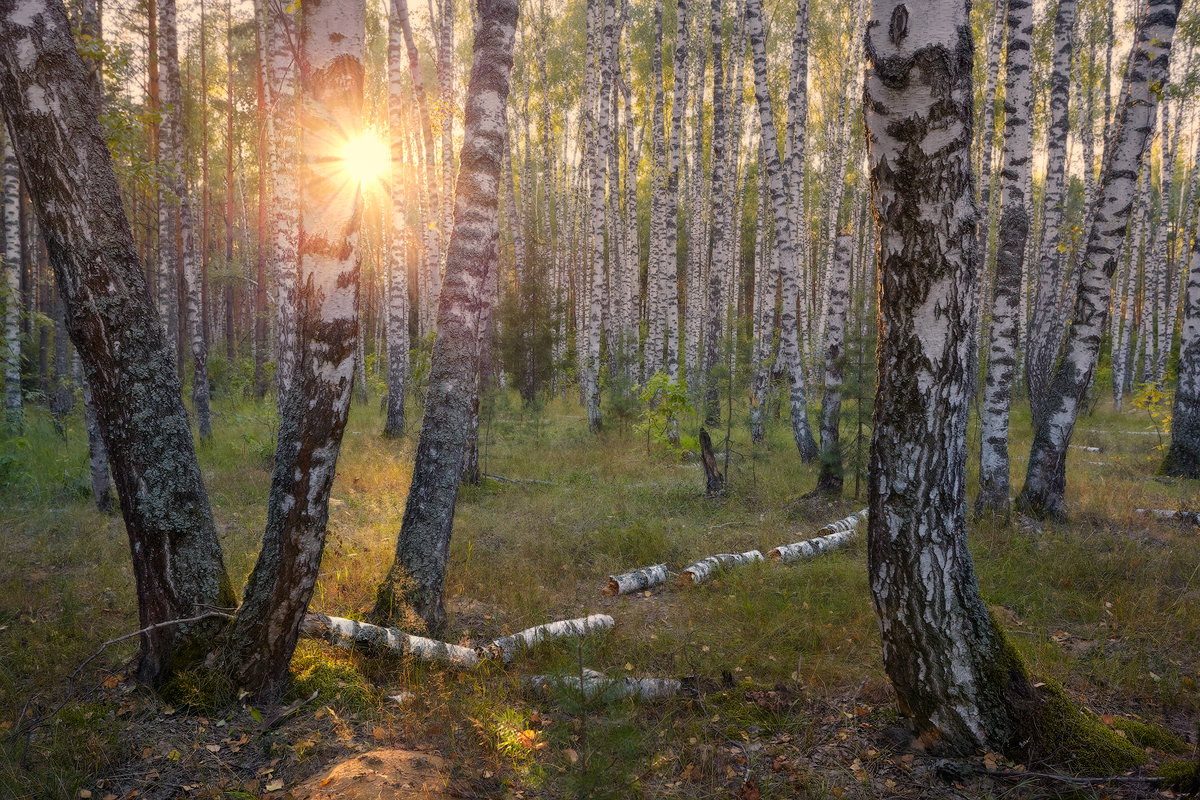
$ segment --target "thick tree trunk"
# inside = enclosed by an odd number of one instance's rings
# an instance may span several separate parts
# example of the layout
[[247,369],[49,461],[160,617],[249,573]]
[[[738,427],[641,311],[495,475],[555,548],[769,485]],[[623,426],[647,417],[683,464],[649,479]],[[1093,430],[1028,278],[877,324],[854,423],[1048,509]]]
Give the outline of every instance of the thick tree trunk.
[[678,196],[688,78],[689,46],[689,0],[677,0],[677,22],[673,68],[673,91],[670,145],[666,176],[666,189],[661,218],[662,234],[661,273],[664,279],[661,285],[661,302],[665,303],[666,317],[664,331],[666,350],[666,372],[672,380],[679,380],[678,228]]
[[1014,703],[1032,698],[1034,690],[1012,659],[981,598],[967,545],[965,518],[965,479],[969,346],[966,335],[973,310],[975,210],[970,159],[972,44],[967,1],[949,0],[911,11],[898,0],[874,0],[867,35],[866,119],[868,156],[878,235],[880,332],[877,388],[870,462],[868,554],[872,596],[879,620],[886,670],[921,739],[967,754],[981,748],[1012,752],[1022,737]]
[[1158,90],[1168,75],[1170,49],[1181,0],[1149,0],[1134,52],[1110,146],[1106,150],[1096,210],[1081,268],[1082,275],[1061,360],[1055,374],[1042,424],[1036,426],[1024,487],[1017,503],[1023,512],[1040,517],[1065,515],[1066,455],[1079,409],[1085,400],[1099,356],[1102,335],[1109,308],[1112,282],[1121,243],[1126,236],[1135,199],[1139,165],[1154,133]]
[[[234,602],[183,406],[173,356],[154,310],[122,203],[111,159],[98,119],[98,106],[86,66],[77,54],[63,5],[52,2],[0,3],[0,100],[38,217],[67,314],[67,326],[82,361],[109,452],[131,550],[142,627],[193,616],[203,607],[230,607]],[[139,677],[152,683],[163,679],[181,650],[191,656],[208,648],[218,623],[206,622],[156,628],[143,636]]]
[[1185,311],[1178,366],[1178,379],[1172,412],[1170,447],[1161,469],[1167,475],[1196,479],[1200,477],[1200,236],[1192,245],[1190,269],[1185,296]]
[[843,488],[843,465],[839,434],[841,415],[844,345],[854,240],[850,233],[838,236],[833,259],[830,263],[828,317],[826,325],[825,382],[822,403],[820,468],[815,491],[827,495],[840,496]]
[[361,186],[342,169],[343,149],[361,132],[364,72],[365,4],[354,2],[306,7],[302,27],[300,130],[302,223],[298,358],[292,383],[282,409],[263,544],[232,627],[223,659],[236,683],[259,697],[276,698],[284,686],[298,634],[316,581],[325,539],[329,497],[351,398],[358,336],[358,243],[361,212]]
[[1009,509],[1010,466],[1008,450],[1009,416],[1016,363],[1020,303],[1024,294],[1022,278],[1030,221],[1027,211],[1027,192],[1030,188],[1032,151],[1032,52],[1033,12],[1031,0],[1008,0],[1007,23],[1008,34],[1005,99],[1005,124],[1002,178],[1004,195],[993,289],[989,355],[981,416],[982,425],[979,491],[976,502],[976,511],[1007,515]]
[[442,595],[467,424],[478,357],[478,320],[483,311],[482,285],[496,245],[499,177],[505,143],[506,122],[504,118],[518,11],[516,0],[478,0],[479,18],[474,45],[474,57],[465,110],[465,130],[455,202],[455,227],[448,246],[446,275],[439,300],[438,322],[424,416],[411,485],[394,562],[378,594],[372,617],[383,620],[401,616],[399,605],[407,601],[432,632],[439,633],[446,623]]
[[767,78],[767,59],[761,0],[748,0],[746,7],[748,33],[751,45],[755,77],[755,93],[759,111],[761,137],[766,155],[766,169],[773,209],[777,250],[780,264],[782,303],[780,356],[788,376],[793,436],[802,460],[808,464],[817,458],[818,450],[807,415],[807,394],[803,364],[800,357],[797,304],[802,301],[799,283],[798,239],[789,213],[787,188],[778,152],[772,105]]

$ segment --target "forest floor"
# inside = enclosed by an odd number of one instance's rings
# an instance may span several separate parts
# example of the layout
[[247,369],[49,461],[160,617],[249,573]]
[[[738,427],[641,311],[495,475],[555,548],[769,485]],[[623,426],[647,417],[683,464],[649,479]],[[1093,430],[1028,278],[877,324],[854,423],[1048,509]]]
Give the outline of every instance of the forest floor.
[[[98,514],[89,505],[83,428],[77,414],[59,431],[49,417],[32,411],[24,435],[0,446],[0,797],[142,798],[475,797],[756,798],[1173,796],[1145,778],[1167,757],[1196,757],[1200,704],[1200,531],[1134,512],[1200,506],[1197,484],[1155,477],[1160,441],[1145,411],[1097,411],[1079,424],[1071,452],[1068,523],[972,523],[971,546],[984,596],[1037,677],[1062,684],[1068,696],[1112,725],[1131,717],[1175,734],[1149,743],[1150,765],[1115,783],[1072,783],[1033,774],[1052,771],[1043,765],[1012,765],[990,753],[950,762],[912,750],[884,672],[868,589],[864,541],[796,565],[753,564],[691,588],[672,583],[632,597],[602,597],[607,575],[665,561],[673,573],[705,555],[794,543],[865,505],[865,479],[854,500],[857,447],[847,447],[847,492],[837,501],[805,499],[816,473],[797,459],[786,422],[771,421],[767,448],[750,446],[744,411],[735,410],[727,493],[704,498],[701,466],[689,452],[677,452],[619,427],[593,438],[577,405],[562,400],[532,411],[501,393],[484,412],[481,463],[492,479],[460,493],[447,582],[451,641],[475,645],[534,624],[593,613],[612,614],[617,628],[579,640],[540,645],[504,668],[491,661],[470,672],[353,653],[302,640],[283,708],[250,708],[196,674],[186,674],[159,695],[138,687],[128,675],[136,641],[111,646],[76,677],[73,698],[28,735],[11,736],[65,701],[72,672],[105,641],[138,628],[134,590],[121,518]],[[339,616],[361,616],[392,559],[412,466],[416,436],[386,442],[375,405],[354,405],[332,495],[328,543],[312,609]],[[217,399],[214,440],[198,448],[232,578],[240,585],[253,565],[265,518],[273,410],[246,402]],[[577,674],[584,667],[608,674],[683,678],[691,691],[671,700],[603,702],[564,689],[545,697],[524,689],[523,677],[549,673]],[[1014,483],[1019,485],[1030,438],[1028,416],[1014,418]],[[848,403],[843,440],[853,442],[856,409]]]

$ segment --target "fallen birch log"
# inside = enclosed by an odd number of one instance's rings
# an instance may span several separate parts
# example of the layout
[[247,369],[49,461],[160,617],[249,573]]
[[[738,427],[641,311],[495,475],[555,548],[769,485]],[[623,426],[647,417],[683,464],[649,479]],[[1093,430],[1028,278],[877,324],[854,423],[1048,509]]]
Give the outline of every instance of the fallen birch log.
[[703,559],[687,567],[681,574],[679,580],[679,584],[698,584],[706,581],[719,569],[723,569],[735,566],[739,566],[763,560],[762,554],[756,549],[742,553],[732,554],[733,553],[717,554]]
[[535,675],[526,679],[527,687],[544,694],[556,690],[567,690],[580,692],[588,699],[601,696],[611,700],[617,700],[632,696],[644,700],[662,699],[678,695],[682,689],[682,682],[676,679],[649,677],[631,677],[609,678],[592,670],[584,670],[583,676],[556,675]]
[[629,594],[647,589],[664,583],[668,577],[666,564],[658,564],[641,568],[617,575],[609,576],[608,583],[602,591],[603,596],[615,596]]
[[1103,451],[1100,447],[1093,446],[1079,445],[1072,444],[1069,448],[1074,449],[1082,450],[1088,452],[1094,452],[1098,453]]
[[405,633],[395,628],[388,628],[322,614],[310,613],[305,616],[300,633],[309,638],[320,639],[336,646],[348,649],[360,648],[385,650],[396,656],[410,655],[424,661],[444,662],[463,667],[473,667],[477,665],[479,658],[474,649]]
[[485,645],[476,648],[475,652],[479,658],[492,658],[499,659],[504,663],[509,663],[522,648],[528,648],[544,640],[584,636],[592,631],[615,628],[615,621],[611,616],[600,614],[580,618],[557,621],[529,628],[512,635],[500,637]]
[[1163,520],[1174,520],[1197,526],[1200,526],[1200,512],[1194,511],[1183,511],[1160,509],[1152,509],[1138,508],[1134,512],[1144,514],[1152,514],[1156,519]]
[[814,557],[824,552],[842,547],[851,541],[857,534],[858,527],[867,519],[867,509],[864,508],[845,518],[824,526],[818,532],[827,532],[823,535],[807,540],[773,548],[767,555],[771,560],[786,563]]

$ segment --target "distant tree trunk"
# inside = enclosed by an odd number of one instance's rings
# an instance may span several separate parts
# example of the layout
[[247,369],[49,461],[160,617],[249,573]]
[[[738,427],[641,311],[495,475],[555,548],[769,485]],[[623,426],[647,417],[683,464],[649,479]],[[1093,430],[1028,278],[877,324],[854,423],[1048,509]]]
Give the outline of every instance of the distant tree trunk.
[[[0,2],[0,105],[12,133],[67,313],[68,330],[81,357],[109,452],[130,544],[142,627],[193,616],[211,607],[230,607],[234,602],[184,410],[173,356],[152,306],[133,236],[124,212],[111,157],[98,120],[98,106],[87,69],[77,53],[64,7],[55,0],[40,8]],[[219,623],[205,622],[161,627],[143,635],[139,678],[155,684],[166,676],[179,652],[206,652]]]
[[[265,35],[266,21],[261,7],[264,0],[255,0],[256,101],[258,136],[257,142],[258,180],[256,254],[255,268],[256,282],[254,289],[255,309],[255,345],[254,354],[255,376],[255,397],[261,401],[267,393],[265,368],[268,352],[267,264],[268,260],[268,170],[270,147],[270,136],[266,89],[268,67],[265,48]],[[231,270],[233,249],[232,206],[234,123],[234,87],[231,0],[227,5],[228,22],[227,33],[227,100],[226,159],[225,260],[227,269]],[[232,287],[226,286],[225,301],[228,307],[232,306]],[[233,342],[227,339],[226,346],[231,349]]]
[[158,21],[158,82],[157,91],[162,114],[157,139],[157,163],[160,177],[158,218],[159,240],[158,286],[159,312],[162,318],[169,347],[173,352],[177,351],[179,334],[178,281],[178,200],[175,183],[176,177],[174,145],[175,138],[174,127],[180,117],[173,110],[182,103],[182,97],[172,94],[172,87],[179,88],[176,26],[174,0],[157,0]]
[[589,429],[594,433],[602,428],[602,417],[600,407],[601,333],[604,320],[603,303],[605,288],[605,224],[607,168],[610,131],[610,104],[605,101],[610,86],[613,18],[611,11],[611,0],[589,0],[602,4],[598,13],[603,21],[596,29],[598,75],[588,82],[589,90],[595,85],[597,77],[599,85],[596,97],[589,91],[585,98],[588,108],[584,115],[591,115],[593,100],[599,100],[594,137],[591,144],[590,190],[590,273],[591,287],[585,379],[586,383],[586,403]]
[[674,56],[672,116],[664,202],[660,221],[663,227],[662,236],[661,273],[664,278],[660,288],[661,300],[665,305],[666,315],[664,330],[666,350],[666,372],[673,381],[679,379],[678,229],[678,205],[679,179],[688,76],[689,34],[688,28],[689,12],[689,0],[677,0],[677,25]]
[[[272,238],[271,267],[276,287],[276,350],[277,406],[283,409],[296,367],[297,285],[299,270],[300,214],[298,176],[298,130],[296,84],[296,66],[298,62],[296,20],[284,0],[267,0],[269,30],[268,37],[272,143],[271,180],[272,193],[271,220]],[[227,216],[232,217],[231,204],[227,209]],[[232,186],[227,186],[225,191],[232,192]]]
[[700,381],[704,394],[704,416],[706,425],[717,426],[720,421],[719,388],[712,374],[718,359],[718,347],[725,323],[724,275],[722,271],[732,257],[727,229],[732,224],[731,193],[727,190],[732,181],[728,148],[728,131],[722,46],[722,0],[711,0],[711,40],[713,67],[712,169],[711,173],[713,248],[708,279],[707,313],[704,326],[704,347],[700,369]]
[[0,135],[3,139],[3,164],[2,168],[4,233],[4,267],[7,291],[5,299],[5,423],[10,432],[20,433],[23,428],[23,401],[21,387],[21,319],[22,299],[21,284],[20,179],[17,159],[12,140],[6,130],[0,130]]
[[1033,8],[1031,0],[1008,0],[1007,22],[1008,38],[1006,63],[1005,120],[1002,178],[1004,196],[993,290],[989,355],[981,416],[982,436],[979,487],[976,511],[1007,515],[1009,510],[1010,468],[1008,446],[1012,387],[1016,364],[1020,301],[1023,294],[1023,266],[1030,226],[1026,198],[1031,185],[1033,84],[1032,77]]
[[307,6],[302,19],[300,77],[300,130],[302,221],[298,359],[281,417],[262,548],[231,629],[224,661],[237,684],[257,696],[274,699],[283,688],[299,630],[315,585],[325,541],[329,497],[352,393],[358,334],[358,244],[361,215],[361,187],[344,173],[340,163],[345,143],[355,140],[362,128],[365,4],[361,1]]
[[655,0],[654,11],[655,38],[653,43],[652,74],[654,96],[650,129],[651,136],[650,227],[646,280],[646,303],[647,335],[644,347],[642,376],[644,382],[663,368],[666,337],[667,298],[666,294],[669,278],[663,249],[665,236],[664,208],[666,204],[664,179],[667,171],[666,154],[663,64],[662,0]]
[[388,62],[388,103],[392,174],[391,189],[389,271],[387,318],[388,399],[386,420],[383,433],[385,437],[403,437],[406,427],[406,398],[408,373],[409,329],[408,321],[409,311],[407,253],[408,234],[406,198],[407,182],[401,179],[405,164],[403,152],[405,107],[403,86],[404,74],[401,49],[404,37],[403,25],[398,18],[398,3],[392,2],[389,20]]
[[820,469],[815,492],[840,497],[843,486],[843,465],[839,434],[841,415],[844,345],[854,240],[851,234],[838,235],[828,281],[830,289],[825,341],[825,381],[822,405]]
[[88,443],[89,469],[93,500],[98,510],[104,513],[111,513],[115,510],[107,451],[97,417],[91,390],[89,385],[82,375],[82,367],[77,352],[75,361],[78,380],[82,387],[84,403],[84,420]]
[[474,378],[478,359],[478,322],[483,310],[482,286],[496,245],[499,177],[505,143],[506,108],[518,11],[516,0],[478,0],[479,14],[465,112],[465,127],[455,203],[455,225],[447,251],[447,269],[439,300],[439,314],[424,415],[411,485],[398,541],[396,557],[379,591],[372,618],[385,621],[399,615],[401,603],[408,602],[435,636],[445,627],[443,588]]
[[816,459],[818,451],[807,415],[807,394],[803,364],[800,357],[797,307],[800,297],[797,237],[788,208],[788,195],[777,146],[772,106],[767,77],[767,59],[761,0],[747,0],[747,29],[751,45],[755,78],[755,93],[759,109],[761,137],[766,155],[766,171],[773,207],[777,253],[780,261],[782,303],[780,356],[788,375],[793,437],[803,462],[809,463]]
[[1185,310],[1178,366],[1178,377],[1172,413],[1170,446],[1161,470],[1168,475],[1195,479],[1200,477],[1200,236],[1192,244],[1190,270],[1184,299]]
[[1080,269],[1082,274],[1063,353],[1051,387],[1045,420],[1036,427],[1024,487],[1017,503],[1021,511],[1040,517],[1065,515],[1066,460],[1070,440],[1080,407],[1084,402],[1098,358],[1121,241],[1126,236],[1135,199],[1139,163],[1154,133],[1158,90],[1168,75],[1170,50],[1181,0],[1150,0],[1139,32],[1110,147],[1106,147],[1096,213]]
[[770,209],[768,203],[769,193],[761,189],[761,182],[765,174],[765,159],[760,139],[758,150],[758,172],[759,188],[757,202],[754,278],[754,317],[753,340],[755,369],[751,384],[750,407],[751,435],[753,443],[766,444],[764,424],[770,384],[770,369],[767,363],[774,348],[774,324],[778,284],[778,271],[773,251],[768,252],[768,236],[767,232]]
[[[1050,121],[1047,136],[1047,169],[1045,181],[1041,245],[1038,251],[1037,281],[1033,317],[1026,342],[1026,378],[1033,419],[1038,420],[1044,416],[1043,407],[1060,341],[1052,335],[1063,271],[1059,265],[1067,263],[1060,255],[1061,230],[1066,206],[1065,186],[1067,146],[1069,123],[1070,70],[1076,9],[1076,0],[1059,0],[1055,18],[1053,63],[1050,79]],[[1091,164],[1085,160],[1085,170],[1091,172]]]

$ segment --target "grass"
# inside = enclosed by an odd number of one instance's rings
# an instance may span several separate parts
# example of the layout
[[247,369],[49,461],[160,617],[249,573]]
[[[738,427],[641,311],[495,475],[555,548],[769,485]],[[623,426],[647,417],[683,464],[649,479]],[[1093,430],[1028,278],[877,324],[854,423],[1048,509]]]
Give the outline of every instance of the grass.
[[[762,796],[839,797],[901,791],[921,770],[902,760],[884,734],[896,721],[869,596],[864,542],[798,565],[757,564],[690,589],[660,588],[646,596],[601,598],[606,575],[664,561],[674,573],[706,554],[788,544],[863,506],[848,471],[845,497],[835,502],[804,500],[817,472],[797,459],[786,421],[769,420],[767,448],[750,445],[746,410],[735,408],[728,495],[706,500],[700,465],[629,431],[588,435],[582,412],[569,398],[527,411],[514,395],[500,394],[485,415],[482,466],[487,474],[545,483],[485,483],[460,492],[446,587],[452,640],[471,644],[556,618],[608,612],[619,622],[615,630],[580,643],[555,643],[529,653],[506,671],[491,664],[469,673],[369,658],[303,642],[292,665],[297,684],[287,700],[320,697],[257,744],[295,779],[339,754],[375,745],[429,743],[456,762],[480,795],[711,797],[744,789],[748,776]],[[1155,480],[1157,438],[1121,432],[1153,429],[1143,413],[1100,410],[1079,423],[1074,442],[1102,447],[1102,452],[1070,451],[1070,521],[1026,529],[989,520],[971,526],[971,546],[982,591],[1035,675],[1062,685],[1069,697],[1099,715],[1131,716],[1193,738],[1200,705],[1200,555],[1195,532],[1133,513],[1136,507],[1177,508],[1196,503],[1195,482]],[[34,717],[59,701],[71,671],[105,640],[138,627],[124,527],[89,508],[83,423],[71,417],[61,436],[50,418],[33,408],[23,438],[0,443],[0,564],[0,735],[12,729],[26,701]],[[81,696],[25,747],[7,744],[0,767],[0,796],[68,796],[137,758],[157,725],[192,723],[186,734],[201,742],[204,715],[227,714],[231,727],[251,711],[204,706],[227,689],[194,679],[180,683],[175,716],[163,717],[162,700],[130,687],[122,671],[136,644],[111,646],[81,677]],[[353,407],[332,496],[328,542],[312,608],[355,617],[368,608],[393,556],[417,440],[384,441],[375,404]],[[213,440],[198,449],[232,579],[240,587],[254,564],[265,516],[274,410],[245,401],[217,398]],[[522,676],[551,672],[577,673],[582,666],[614,675],[690,676],[700,696],[663,703],[596,703],[562,694],[546,698],[524,692]],[[1031,437],[1027,411],[1017,410],[1013,422],[1013,483],[1018,487]],[[1127,727],[1140,744],[1170,741]],[[853,403],[846,403],[845,440],[853,436]],[[1003,786],[983,785],[979,796],[1002,796]],[[213,784],[237,777],[215,770]]]

